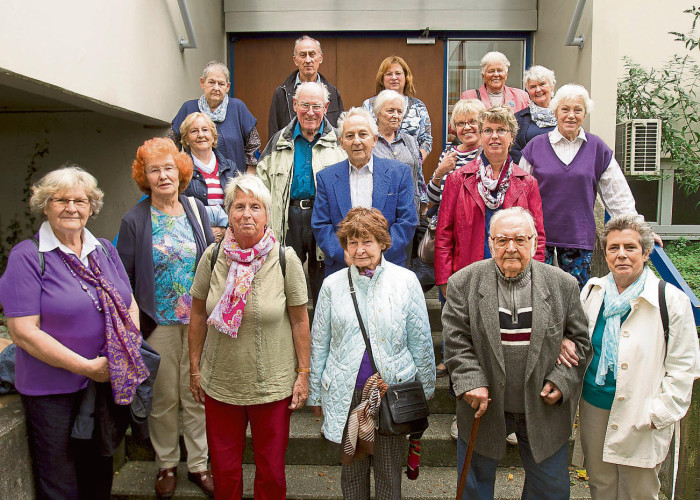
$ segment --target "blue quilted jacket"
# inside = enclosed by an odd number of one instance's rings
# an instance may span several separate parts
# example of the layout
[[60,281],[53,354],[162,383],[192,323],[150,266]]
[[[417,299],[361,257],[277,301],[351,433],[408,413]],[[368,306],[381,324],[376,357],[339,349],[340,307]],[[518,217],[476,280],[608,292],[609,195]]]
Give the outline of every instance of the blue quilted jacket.
[[[359,275],[356,267],[352,266],[351,271],[361,314],[371,343],[375,361],[383,379],[389,384],[417,380],[422,382],[427,399],[433,396],[435,384],[435,362],[427,309],[422,289],[414,273],[387,261],[383,257],[372,279]],[[310,392],[308,405],[322,406],[324,414],[323,433],[326,438],[337,443],[341,442],[361,361],[366,349],[350,293],[346,268],[327,277],[323,283],[314,317],[312,334]]]

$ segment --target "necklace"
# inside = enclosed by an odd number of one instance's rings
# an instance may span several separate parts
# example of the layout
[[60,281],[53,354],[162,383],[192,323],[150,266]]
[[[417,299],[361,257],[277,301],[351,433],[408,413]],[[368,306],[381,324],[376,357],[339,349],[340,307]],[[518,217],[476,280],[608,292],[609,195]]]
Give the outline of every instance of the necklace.
[[64,264],[78,284],[84,292],[86,292],[91,299],[94,305],[98,312],[103,312],[103,308],[101,306],[99,302],[94,296],[89,289],[86,284],[83,283],[66,261],[64,256],[61,254],[62,261],[63,259]]

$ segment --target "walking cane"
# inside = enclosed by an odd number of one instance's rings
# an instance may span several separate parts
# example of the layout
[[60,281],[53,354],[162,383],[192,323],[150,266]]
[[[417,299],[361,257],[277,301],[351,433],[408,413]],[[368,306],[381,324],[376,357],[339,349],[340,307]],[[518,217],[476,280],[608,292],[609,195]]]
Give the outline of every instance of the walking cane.
[[476,418],[474,418],[470,436],[470,438],[463,466],[458,485],[456,500],[461,500],[466,483],[468,473],[476,439],[481,416]]

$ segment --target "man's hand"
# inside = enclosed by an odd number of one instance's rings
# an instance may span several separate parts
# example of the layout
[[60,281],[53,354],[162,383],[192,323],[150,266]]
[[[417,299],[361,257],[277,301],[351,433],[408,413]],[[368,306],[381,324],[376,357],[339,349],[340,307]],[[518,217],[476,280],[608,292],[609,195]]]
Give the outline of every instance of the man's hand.
[[488,387],[478,387],[480,388],[473,389],[462,394],[461,398],[474,409],[477,410],[475,414],[475,418],[481,417],[485,412],[490,401],[489,397]]
[[545,403],[552,405],[558,402],[562,398],[563,394],[555,384],[547,380],[540,395],[543,399]]
[[308,398],[309,372],[303,372],[298,374],[298,376],[293,388],[292,400],[288,408],[291,410],[297,410],[302,408]]
[[571,340],[567,338],[563,338],[560,349],[560,353],[557,360],[557,364],[559,365],[563,363],[566,366],[570,368],[573,366],[578,366],[578,362],[579,358],[576,352],[575,343]]

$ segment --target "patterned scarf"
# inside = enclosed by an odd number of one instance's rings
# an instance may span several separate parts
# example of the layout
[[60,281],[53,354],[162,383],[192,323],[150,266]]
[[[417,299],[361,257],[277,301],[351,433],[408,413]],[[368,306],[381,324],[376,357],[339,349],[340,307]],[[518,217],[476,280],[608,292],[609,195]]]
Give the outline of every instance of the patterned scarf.
[[502,168],[498,179],[493,179],[493,169],[485,160],[483,153],[476,158],[478,169],[476,173],[477,179],[477,189],[487,207],[493,210],[500,208],[503,203],[505,195],[509,187],[512,170],[514,165],[509,156]]
[[216,123],[220,123],[225,120],[229,99],[228,95],[225,95],[223,100],[221,104],[217,107],[215,111],[211,110],[204,94],[198,99],[198,105],[200,112],[204,113]]
[[269,253],[274,246],[276,241],[273,231],[268,227],[259,242],[250,248],[242,249],[236,241],[231,226],[226,232],[222,245],[229,268],[224,292],[215,307],[207,321],[208,325],[213,325],[219,331],[235,339],[241,323],[242,316],[255,274],[263,265]]
[[621,317],[630,310],[631,306],[630,302],[638,297],[644,288],[648,270],[646,266],[637,280],[620,294],[615,283],[612,273],[608,274],[603,285],[605,293],[603,314],[605,321],[600,359],[595,380],[596,384],[600,386],[605,385],[606,372],[611,371],[615,380],[617,375],[618,341],[621,322]]
[[78,257],[72,254],[67,254],[58,249],[58,253],[65,263],[77,276],[90,285],[96,288],[98,299],[104,313],[105,323],[106,351],[110,372],[110,379],[113,397],[116,404],[121,405],[128,405],[132,403],[138,386],[149,376],[149,372],[140,353],[142,335],[133,323],[123,299],[114,284],[107,280],[99,266],[95,257],[95,252],[91,252],[88,256],[89,268],[83,266]]
[[342,463],[349,466],[354,459],[373,454],[374,446],[375,420],[378,416],[381,398],[385,394],[388,387],[380,377],[378,372],[369,377],[363,388],[360,404],[353,409],[348,418],[347,427],[347,433],[343,449]]
[[555,114],[548,108],[544,108],[539,106],[531,101],[529,107],[532,119],[536,124],[540,128],[552,127],[557,125],[557,120]]

